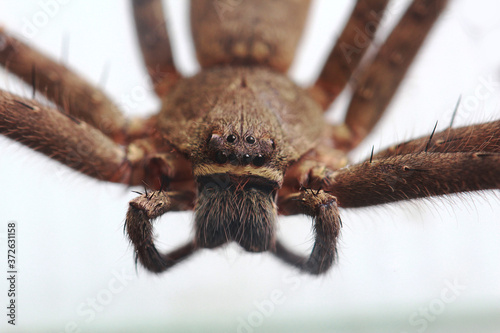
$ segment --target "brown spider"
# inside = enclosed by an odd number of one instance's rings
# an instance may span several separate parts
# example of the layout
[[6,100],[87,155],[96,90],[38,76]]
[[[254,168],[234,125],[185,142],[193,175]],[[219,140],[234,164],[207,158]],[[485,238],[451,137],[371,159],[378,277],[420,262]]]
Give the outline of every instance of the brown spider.
[[[194,78],[182,78],[173,65],[159,1],[134,1],[136,20],[144,58],[158,95],[164,97],[161,113],[146,119],[126,120],[103,94],[59,65],[34,53],[29,47],[3,32],[0,60],[7,69],[29,83],[60,107],[62,111],[1,91],[0,132],[96,179],[135,185],[146,184],[152,190],[131,201],[127,217],[126,228],[140,262],[151,271],[163,271],[202,247],[212,248],[233,240],[250,252],[270,251],[285,261],[312,274],[324,273],[333,262],[340,225],[338,208],[361,207],[403,200],[460,192],[499,188],[500,184],[500,122],[446,130],[373,154],[363,163],[347,167],[346,153],[358,145],[377,123],[427,33],[447,1],[415,1],[375,58],[359,70],[355,94],[344,124],[335,126],[324,125],[322,115],[350,78],[368,45],[361,46],[352,24],[375,30],[377,21],[370,15],[381,12],[388,1],[359,1],[347,26],[316,84],[305,92],[279,73],[289,68],[305,17],[308,1],[296,2],[278,10],[277,3],[242,2],[230,8],[214,6],[214,1],[193,1],[193,32],[199,60],[204,69]],[[152,220],[168,211],[195,209],[195,239],[169,254],[159,254],[153,243]],[[287,250],[274,236],[277,213],[286,215],[307,214],[314,218],[316,240],[310,258],[303,258]],[[152,39],[155,48],[147,46]]]

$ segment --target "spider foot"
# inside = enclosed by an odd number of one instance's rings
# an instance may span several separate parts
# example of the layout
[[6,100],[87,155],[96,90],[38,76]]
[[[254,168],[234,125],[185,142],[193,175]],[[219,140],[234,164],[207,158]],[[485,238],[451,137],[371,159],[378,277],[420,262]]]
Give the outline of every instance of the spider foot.
[[153,272],[158,273],[163,271],[171,267],[194,252],[197,249],[192,241],[183,246],[169,253],[163,254],[158,251],[154,243],[152,220],[171,210],[183,209],[187,202],[192,201],[192,193],[184,192],[176,192],[154,191],[152,192],[147,192],[132,200],[129,204],[129,209],[126,216],[125,229],[133,246],[134,244],[136,258],[145,268]]
[[336,242],[340,229],[340,218],[337,206],[336,198],[330,194],[322,190],[304,190],[304,191],[292,194],[284,198],[280,204],[285,214],[306,214],[314,218],[313,226],[315,235],[315,242],[309,258],[305,258],[295,254],[286,249],[281,243],[277,242],[275,254],[281,259],[311,274],[320,274],[325,272],[333,263],[336,256]]

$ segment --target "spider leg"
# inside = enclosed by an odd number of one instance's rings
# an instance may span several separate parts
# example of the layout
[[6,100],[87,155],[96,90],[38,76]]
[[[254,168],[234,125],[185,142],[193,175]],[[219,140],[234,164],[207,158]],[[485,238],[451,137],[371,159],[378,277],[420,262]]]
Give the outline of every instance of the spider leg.
[[115,104],[102,92],[77,74],[24,43],[9,35],[4,29],[0,29],[0,64],[12,73],[16,75],[28,84],[32,84],[34,88],[63,109],[69,115],[84,121],[96,128],[117,142],[124,142],[127,135],[127,121]]
[[164,214],[169,211],[184,210],[192,208],[194,199],[194,192],[177,192],[155,191],[150,193],[145,193],[138,197],[130,201],[125,224],[125,229],[135,249],[136,256],[139,261],[144,267],[153,272],[159,273],[173,266],[193,253],[198,249],[193,241],[191,241],[170,253],[160,254],[155,246],[153,238],[153,229],[152,220]]
[[348,21],[330,53],[326,62],[317,80],[310,90],[311,94],[316,101],[326,110],[344,88],[347,83],[358,66],[364,54],[371,44],[375,35],[377,29],[382,18],[382,14],[389,0],[358,0],[355,5]]
[[414,0],[385,42],[381,47],[373,60],[366,68],[362,70],[345,117],[345,123],[336,129],[333,136],[337,146],[347,151],[353,149],[368,135],[378,122],[390,102],[403,78],[426,37],[442,11],[443,11],[448,0]]
[[417,198],[443,195],[461,192],[500,189],[500,120],[489,123],[447,130],[435,134],[431,137],[416,139],[388,149],[359,164],[340,169],[329,168],[323,164],[308,169],[306,179],[306,186],[322,189],[336,197],[339,207],[361,207]]
[[154,85],[155,91],[158,96],[164,96],[181,76],[178,72],[174,63],[166,24],[164,16],[164,11],[161,0],[132,0],[136,31],[141,49],[144,62],[150,77]]
[[57,109],[51,108],[33,100],[22,98],[4,91],[0,90],[0,134],[5,135],[62,163],[82,173],[101,180],[123,183],[130,185],[138,185],[145,180],[155,188],[160,188],[158,177],[164,176],[179,181],[190,179],[189,166],[183,165],[183,160],[172,153],[161,153],[157,151],[169,151],[164,147],[157,147],[153,139],[136,140],[124,147],[114,142],[100,131],[85,122],[80,120]]
[[340,228],[340,218],[335,197],[321,190],[315,191],[304,189],[299,192],[293,193],[280,198],[278,204],[280,208],[280,213],[287,215],[300,214],[305,214],[311,216],[314,220],[315,242],[309,258],[302,257],[288,250],[279,242],[276,243],[276,247],[273,253],[279,258],[292,265],[312,274],[320,274],[325,272],[333,264],[336,254],[336,243]]
[[441,132],[433,134],[432,138],[428,136],[402,143],[389,148],[382,151],[373,156],[373,159],[380,159],[392,156],[420,152],[424,151],[429,152],[439,152],[443,153],[460,152],[493,152],[500,153],[500,120],[492,122],[456,128],[449,128]]
[[279,192],[278,204],[280,213],[286,215],[303,213],[315,217],[316,244],[309,260],[286,249],[279,241],[276,245],[275,254],[284,261],[309,272],[319,273],[334,261],[335,244],[341,225],[337,207],[346,208],[362,207],[418,198],[481,190],[500,189],[500,120],[490,123],[446,130],[435,134],[431,137],[416,139],[388,149],[359,164],[342,168],[344,162],[337,150],[323,147],[316,152],[312,152],[286,172],[283,188]]
[[500,153],[480,152],[431,153],[427,152],[421,152],[395,156],[363,163],[338,171],[326,176],[323,182],[327,191],[337,198],[340,207],[361,207],[417,198],[421,198],[463,192],[493,189],[500,189]]

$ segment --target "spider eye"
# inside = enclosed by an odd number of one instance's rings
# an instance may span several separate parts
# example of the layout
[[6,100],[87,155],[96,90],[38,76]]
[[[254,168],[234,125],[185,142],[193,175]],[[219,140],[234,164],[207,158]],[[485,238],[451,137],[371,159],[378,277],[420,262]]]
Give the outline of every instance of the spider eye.
[[226,162],[227,160],[227,154],[225,152],[219,151],[216,154],[215,159],[217,163],[222,164]]
[[237,161],[237,157],[234,153],[230,153],[228,157],[229,161],[233,163]]
[[251,160],[251,156],[248,154],[244,154],[242,158],[243,165],[244,164],[246,165],[249,164]]
[[256,141],[256,140],[253,136],[250,136],[246,137],[246,142],[250,144],[254,144]]
[[265,161],[265,157],[261,154],[259,154],[254,158],[253,163],[254,165],[259,167],[260,166],[264,165]]
[[230,143],[234,143],[236,140],[236,136],[232,134],[227,137],[227,141]]

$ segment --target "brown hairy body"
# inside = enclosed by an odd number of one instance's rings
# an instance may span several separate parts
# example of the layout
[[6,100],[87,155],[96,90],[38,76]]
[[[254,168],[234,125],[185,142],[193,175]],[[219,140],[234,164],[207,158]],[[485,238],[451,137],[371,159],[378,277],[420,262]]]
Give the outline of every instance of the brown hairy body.
[[[167,36],[161,28],[161,18],[153,17],[158,1],[135,1],[137,26],[145,61],[157,92],[163,101],[161,111],[150,118],[127,121],[106,98],[86,83],[3,32],[6,47],[0,51],[0,59],[6,68],[34,86],[66,112],[60,112],[33,101],[2,92],[0,129],[3,134],[34,148],[75,169],[98,179],[134,185],[144,183],[155,192],[142,194],[130,203],[126,228],[141,263],[153,272],[163,271],[202,247],[212,248],[233,240],[251,252],[270,251],[287,262],[313,274],[324,273],[333,264],[340,227],[339,208],[361,207],[403,200],[455,193],[499,188],[499,122],[442,131],[373,155],[363,163],[347,167],[346,153],[358,145],[377,123],[423,40],[444,6],[444,0],[431,4],[417,0],[362,75],[344,123],[334,126],[325,124],[322,114],[350,78],[353,69],[345,70],[335,48],[316,84],[307,90],[300,89],[281,73],[289,67],[301,29],[292,30],[274,18],[277,8],[266,8],[269,2],[254,3],[246,2],[220,19],[209,2],[194,1],[192,10],[194,39],[202,71],[194,78],[181,78],[173,65]],[[159,254],[153,242],[152,220],[168,211],[194,209],[196,232],[194,240],[169,254]],[[310,257],[303,258],[286,249],[274,236],[277,212],[288,215],[303,214],[313,216],[316,241]],[[278,8],[289,11],[284,17],[297,17],[293,27],[300,27],[304,20],[308,1],[297,1]],[[386,1],[360,2],[352,21],[363,20],[364,7],[382,9]],[[165,49],[152,47],[146,42],[151,34],[156,36],[154,45],[167,45]],[[342,34],[338,45],[351,37]],[[85,154],[74,148],[83,145]]]

